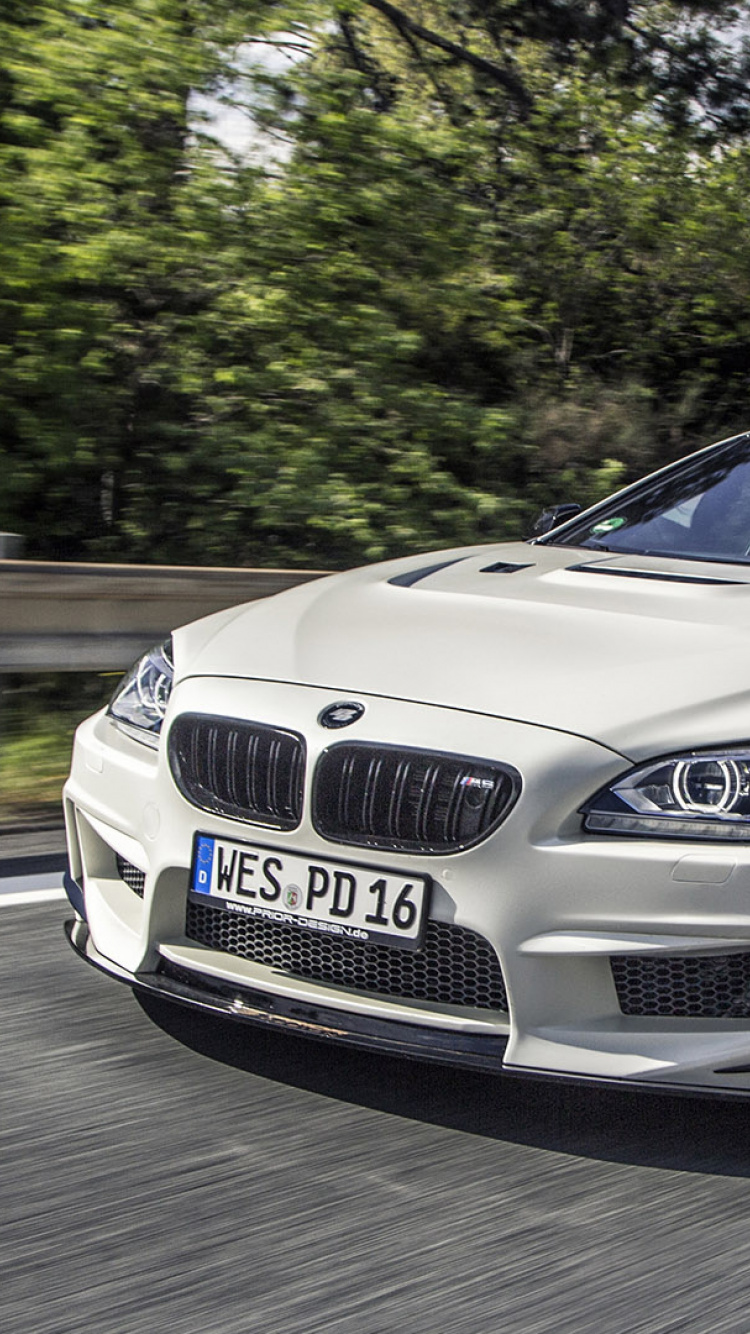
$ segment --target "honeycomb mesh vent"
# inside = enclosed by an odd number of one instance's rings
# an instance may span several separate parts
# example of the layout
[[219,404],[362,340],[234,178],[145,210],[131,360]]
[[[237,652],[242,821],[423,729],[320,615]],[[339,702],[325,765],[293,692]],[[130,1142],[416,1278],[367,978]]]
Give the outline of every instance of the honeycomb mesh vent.
[[137,867],[117,854],[116,859],[117,868],[119,876],[138,897],[143,898],[144,894],[146,874]]
[[611,956],[611,966],[621,1012],[625,1015],[700,1018],[750,1018],[750,953],[734,953],[721,955],[649,956],[629,955]]
[[520,777],[513,768],[490,761],[426,751],[365,743],[346,743],[330,747],[320,758],[314,775],[313,824],[322,836],[334,842],[424,853],[445,853],[473,845],[488,835],[509,811],[520,789]]
[[169,736],[169,760],[177,785],[190,802],[202,809],[245,821],[282,829],[294,829],[301,820],[305,761],[305,746],[302,737],[287,730],[240,720],[186,713],[176,719]]
[[245,916],[191,901],[187,909],[186,936],[204,945],[278,970],[288,975],[366,993],[419,1001],[434,1001],[456,1006],[507,1012],[507,997],[499,959],[487,940],[471,930],[440,922],[428,921],[422,949],[413,951],[378,943],[372,944],[326,939],[319,932]]

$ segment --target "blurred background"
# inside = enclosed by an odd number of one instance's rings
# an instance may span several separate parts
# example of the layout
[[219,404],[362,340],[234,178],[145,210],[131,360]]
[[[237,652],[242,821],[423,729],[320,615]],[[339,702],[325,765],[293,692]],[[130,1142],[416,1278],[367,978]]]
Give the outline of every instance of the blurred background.
[[[748,3],[641,0],[39,0],[0,0],[0,530],[21,535],[25,560],[332,570],[410,551],[524,535],[545,504],[567,501],[588,504],[648,469],[747,426],[750,308]],[[117,678],[86,672],[7,673],[0,693],[0,822],[56,811],[74,722],[109,696]]]
[[0,834],[62,826],[61,791],[68,772],[74,731],[81,719],[102,706],[113,692],[119,674],[34,672],[23,674],[3,674],[0,696]]

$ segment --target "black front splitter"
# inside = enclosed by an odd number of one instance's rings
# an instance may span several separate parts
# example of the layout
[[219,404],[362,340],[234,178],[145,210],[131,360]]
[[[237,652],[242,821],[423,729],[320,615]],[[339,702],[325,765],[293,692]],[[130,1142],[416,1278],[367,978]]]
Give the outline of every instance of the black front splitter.
[[88,950],[89,933],[85,922],[73,919],[65,923],[66,934],[75,952],[93,966],[142,992],[220,1017],[328,1042],[335,1042],[419,1060],[500,1072],[508,1039],[504,1034],[486,1036],[381,1019],[262,992],[208,976],[162,960],[155,971],[130,974]]
[[71,945],[78,955],[94,967],[132,987],[136,991],[220,1017],[327,1042],[339,1043],[417,1060],[475,1069],[538,1081],[546,1081],[594,1089],[681,1098],[721,1100],[750,1099],[750,1093],[745,1089],[585,1075],[571,1072],[503,1064],[508,1039],[505,1035],[481,1036],[369,1017],[309,1004],[224,982],[162,960],[157,971],[131,974],[91,950],[87,923],[78,918],[66,921],[65,930]]

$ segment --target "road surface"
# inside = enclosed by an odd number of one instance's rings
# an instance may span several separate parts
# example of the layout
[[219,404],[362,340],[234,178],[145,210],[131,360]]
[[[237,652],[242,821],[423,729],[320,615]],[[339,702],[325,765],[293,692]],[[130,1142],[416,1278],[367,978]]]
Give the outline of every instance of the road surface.
[[577,1089],[456,1072],[218,1024],[176,1009],[143,1009],[127,988],[100,975],[74,956],[62,934],[63,902],[18,903],[0,894],[0,1040],[3,1077],[0,1083],[0,1327],[4,1334],[550,1334],[746,1334],[750,1328],[748,1196],[750,1105]]

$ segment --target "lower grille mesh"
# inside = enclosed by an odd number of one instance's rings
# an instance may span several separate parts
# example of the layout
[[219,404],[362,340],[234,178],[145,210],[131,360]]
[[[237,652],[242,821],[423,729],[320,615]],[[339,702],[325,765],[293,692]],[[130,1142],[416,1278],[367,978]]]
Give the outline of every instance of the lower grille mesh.
[[116,859],[117,868],[119,876],[138,897],[144,898],[146,873],[117,854]]
[[651,956],[620,955],[611,957],[612,971],[621,1011],[624,1015],[702,1018],[750,1018],[750,953],[721,955]]
[[403,999],[436,1001],[456,1006],[507,1012],[507,997],[499,959],[488,941],[473,931],[450,924],[429,921],[422,949],[415,952],[383,944],[366,944],[322,937],[319,933],[292,926],[244,916],[189,901],[185,934],[202,945],[280,970],[289,975],[339,987]]

